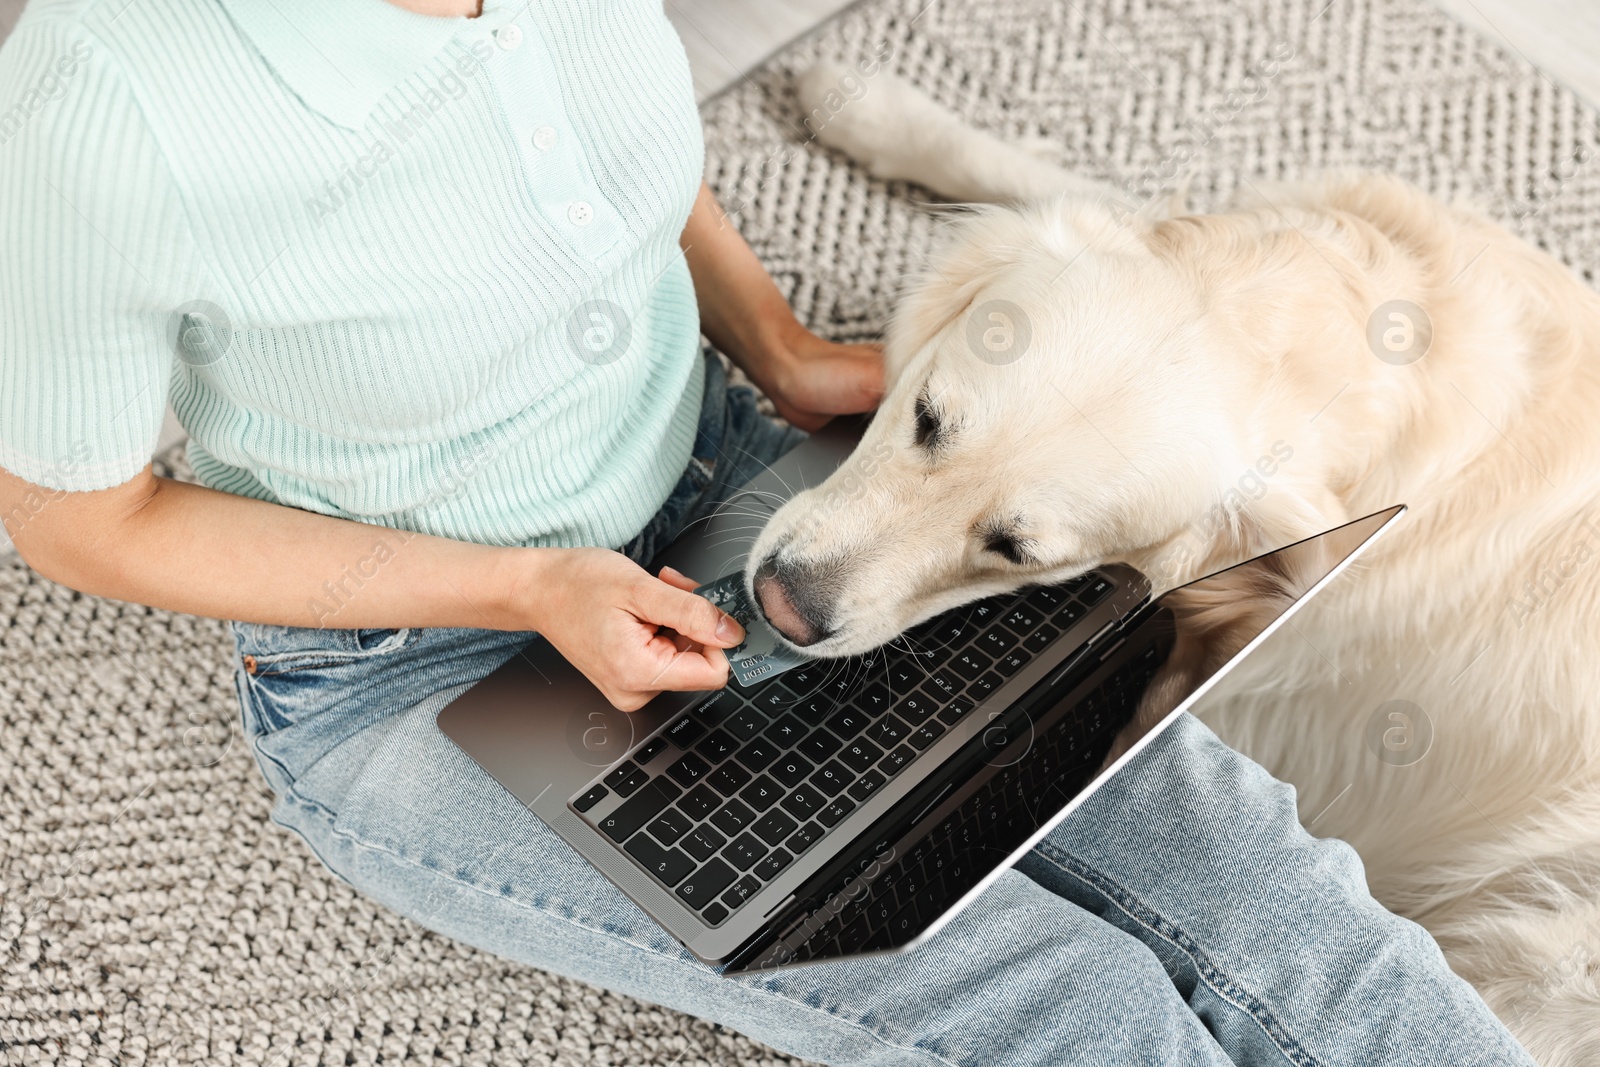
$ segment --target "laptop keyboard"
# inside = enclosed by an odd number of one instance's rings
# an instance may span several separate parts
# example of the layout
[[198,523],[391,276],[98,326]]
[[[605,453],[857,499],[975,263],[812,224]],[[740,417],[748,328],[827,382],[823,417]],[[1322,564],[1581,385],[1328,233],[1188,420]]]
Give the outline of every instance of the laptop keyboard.
[[[732,686],[709,695],[570,801],[573,807],[709,925],[719,925],[927,749],[930,745],[1112,592],[1112,580],[1093,572],[1063,585],[1039,587],[962,606],[917,626],[895,641],[864,656],[804,664],[746,691]],[[623,801],[598,818],[586,814],[614,794]]]
[[[1129,723],[1130,712],[1165,660],[1164,650],[1154,644],[1115,670],[1079,702],[1072,714],[1047,730],[1019,761],[1004,767],[893,863],[868,887],[849,895],[852,901],[798,944],[780,950],[784,963],[886,949],[911,940],[994,869],[996,864],[1029,837],[1096,775],[1116,735]],[[876,861],[871,856],[863,861],[863,872]]]

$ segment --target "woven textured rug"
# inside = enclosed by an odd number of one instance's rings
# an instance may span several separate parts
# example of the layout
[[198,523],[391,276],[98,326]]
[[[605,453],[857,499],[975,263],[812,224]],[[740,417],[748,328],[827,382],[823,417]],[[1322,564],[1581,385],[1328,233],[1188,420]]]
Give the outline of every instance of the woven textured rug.
[[[320,868],[303,845],[268,822],[269,800],[241,741],[222,624],[80,596],[40,579],[16,561],[0,567],[0,1055],[5,1064],[355,1065],[384,1063],[673,1065],[794,1063],[745,1039],[675,1014],[523,968],[440,938],[363,900]],[[705,107],[709,178],[804,320],[835,339],[869,339],[882,329],[898,282],[922,263],[937,235],[919,189],[879,183],[811,144],[797,120],[787,76],[817,60],[875,57],[979,125],[1008,137],[1037,139],[1066,164],[1144,197],[1183,173],[1196,207],[1217,203],[1239,183],[1352,164],[1395,171],[1439,195],[1469,194],[1594,282],[1600,214],[1595,116],[1533,69],[1417,0],[995,0],[988,2],[865,0]],[[871,90],[872,74],[843,87],[835,103]],[[184,477],[181,458],[165,456],[164,469]]]

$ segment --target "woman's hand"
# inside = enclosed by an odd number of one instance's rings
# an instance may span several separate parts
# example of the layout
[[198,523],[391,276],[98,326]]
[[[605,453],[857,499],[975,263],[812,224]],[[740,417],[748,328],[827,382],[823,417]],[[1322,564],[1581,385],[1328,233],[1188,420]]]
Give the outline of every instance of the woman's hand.
[[717,690],[726,684],[730,670],[723,649],[735,646],[745,637],[741,625],[704,598],[693,593],[697,583],[671,568],[663,568],[659,580],[618,552],[604,549],[538,549],[537,564],[524,585],[528,602],[537,604],[533,625],[620,710],[635,711],[664,690]]
[[825,341],[793,322],[773,352],[757,366],[757,383],[773,401],[779,414],[793,425],[814,432],[834,416],[875,410],[884,392],[884,369],[882,347],[876,344],[845,345]]
[[708,186],[703,185],[680,241],[693,279],[703,333],[773,400],[780,415],[807,432],[818,429],[834,416],[869,411],[876,407],[885,388],[881,346],[870,344],[844,345],[827,342],[802,327],[770,276],[717,203]]

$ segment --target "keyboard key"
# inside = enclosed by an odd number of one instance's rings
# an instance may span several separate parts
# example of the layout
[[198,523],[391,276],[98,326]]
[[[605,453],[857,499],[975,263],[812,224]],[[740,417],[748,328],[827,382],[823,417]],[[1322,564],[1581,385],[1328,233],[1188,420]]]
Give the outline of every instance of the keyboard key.
[[870,922],[875,926],[880,926],[887,923],[897,911],[898,907],[892,893],[888,891],[887,886],[877,890],[877,894],[867,905],[865,911]]
[[694,822],[681,812],[673,808],[668,808],[645,829],[663,845],[672,845],[693,827]]
[[721,923],[729,913],[727,909],[719,903],[713,903],[705,908],[701,914],[702,919],[711,926],[715,926]]
[[638,834],[624,846],[624,850],[638,860],[643,867],[670,888],[677,885],[694,870],[695,862],[677,849],[664,849],[644,834]]
[[668,780],[658,778],[649,783],[609,815],[599,821],[598,828],[618,843],[627,839],[681,794],[681,790]]
[[935,698],[938,702],[943,703],[953,697],[964,688],[966,681],[947,669],[942,669],[930,675],[923,685],[923,691]]
[[952,725],[963,717],[975,707],[975,702],[964,697],[958,697],[948,702],[938,713],[938,719],[946,725]]
[[923,919],[918,915],[914,906],[908,905],[900,910],[888,923],[886,928],[890,933],[892,943],[897,944],[909,939],[923,926]]
[[741,698],[730,689],[722,689],[704,700],[693,710],[692,715],[702,726],[708,729],[718,726],[729,716],[742,706]]
[[808,819],[824,805],[826,799],[817,788],[807,783],[803,783],[791,789],[781,802],[782,807],[798,819]]
[[792,715],[784,715],[776,721],[764,731],[763,735],[781,747],[788,747],[799,741],[808,732],[809,727]]
[[897,652],[887,665],[887,678],[892,692],[899,694],[907,693],[918,685],[925,676],[925,672],[919,662]]
[[722,857],[742,871],[750,868],[769,851],[767,846],[752,835],[747,833],[733,839],[722,851]]
[[907,737],[911,729],[896,717],[891,715],[876,723],[866,731],[867,739],[886,749],[894,747]]
[[854,776],[837,761],[829,761],[812,775],[809,780],[830,797],[842,791]]
[[1025,649],[1018,648],[1011,651],[997,661],[994,668],[1000,674],[1009,677],[1026,665],[1031,656]]
[[832,712],[835,706],[834,701],[825,695],[813,695],[797,702],[790,710],[794,714],[810,725],[817,725]]
[[677,802],[676,807],[692,820],[697,822],[705,818],[722,803],[721,798],[703,783],[691,790]]
[[967,696],[975,700],[983,700],[993,694],[1004,682],[1005,678],[996,671],[988,671],[969,686],[966,691]]
[[613,789],[638,769],[635,763],[630,760],[625,760],[605,776],[604,784]]
[[866,712],[871,716],[875,716],[887,711],[892,703],[892,698],[888,689],[880,685],[872,685],[852,700],[854,706]]
[[604,785],[596,784],[574,801],[573,806],[580,812],[587,812],[608,795],[609,791]]
[[945,728],[937,722],[930,720],[909,737],[909,743],[919,751],[924,750],[943,734]]
[[963,651],[952,660],[950,666],[958,674],[969,681],[973,680],[985,671],[991,663],[989,657],[973,648]]
[[1017,644],[1019,638],[1003,627],[997,626],[988,630],[978,638],[976,647],[992,658],[998,658],[1006,654]]
[[967,609],[971,620],[976,628],[981,628],[996,620],[1004,607],[1009,606],[1010,598],[1006,597],[995,597],[974,603]]
[[915,755],[915,751],[907,746],[900,746],[886,755],[879,763],[879,769],[891,777],[905,767]]
[[816,728],[796,747],[800,753],[818,764],[831,757],[843,744],[840,739],[825,729]]
[[738,800],[731,800],[710,818],[711,823],[730,836],[740,833],[752,823],[756,814]]
[[675,763],[668,768],[667,774],[684,786],[690,786],[696,784],[710,769],[708,765],[693,753],[687,753]]
[[857,779],[847,790],[848,795],[859,802],[864,801],[876,792],[887,780],[883,775],[873,770],[868,770]]
[[784,844],[787,849],[797,855],[803,853],[823,837],[824,830],[814,823],[807,823],[794,832]]
[[697,910],[709,903],[730,886],[738,875],[734,869],[720,859],[713,859],[691,875],[676,888],[677,895],[691,907]]
[[748,708],[742,708],[723,723],[725,729],[736,737],[741,742],[747,742],[756,736],[767,723],[767,719]]
[[826,726],[841,738],[851,738],[867,727],[873,717],[861,709],[852,706],[841,709],[827,720]]
[[651,762],[667,748],[667,740],[661,736],[653,739],[639,749],[634,755],[634,760],[642,766]]
[[711,826],[704,825],[697,828],[680,840],[679,845],[698,861],[703,862],[707,860],[725,845],[728,839]]
[[800,697],[785,686],[778,684],[770,684],[749,701],[752,706],[769,715],[777,715],[795,703]]
[[649,773],[636,766],[632,761],[626,761],[607,775],[603,782],[622,796],[630,796],[651,779]]
[[1044,622],[1042,616],[1033,610],[1031,606],[1024,602],[1015,606],[1005,614],[1001,621],[1006,626],[1018,635],[1025,637]]
[[1047,613],[1054,611],[1070,600],[1070,595],[1060,587],[1052,586],[1041,586],[1030,591],[1027,596],[1027,602],[1036,608]]
[[972,622],[966,610],[959,608],[922,625],[927,628],[923,640],[932,647],[952,647],[966,641],[974,631]]
[[752,771],[761,771],[778,758],[781,753],[779,747],[765,737],[758,737],[741,748],[734,756],[741,764]]
[[894,714],[914,726],[918,725],[935,711],[937,706],[934,700],[925,694],[913,692],[903,697],[895,704]]
[[725,763],[710,775],[707,782],[720,793],[726,796],[731,796],[751,780],[751,775],[738,765]]
[[734,752],[739,745],[732,736],[721,730],[712,730],[696,747],[695,751],[712,764],[716,764]]
[[766,775],[759,775],[739,793],[740,798],[758,813],[777,803],[784,789]]
[[1023,647],[1034,653],[1042,652],[1046,648],[1059,636],[1060,632],[1057,627],[1049,623],[1042,623],[1024,638]]
[[1103,577],[1096,577],[1087,588],[1078,594],[1077,599],[1086,606],[1091,608],[1101,602],[1111,591],[1113,587],[1111,582]]
[[846,745],[838,755],[838,760],[858,774],[866,770],[883,755],[883,750],[871,741],[861,739]]
[[815,768],[813,763],[793,753],[788,753],[769,767],[769,774],[787,787],[793,787],[805,778]]
[[780,809],[775,809],[762,816],[752,827],[753,831],[769,845],[777,845],[797,829],[797,822]]
[[892,654],[891,661],[902,660],[909,665],[924,674],[943,659],[944,653],[931,648],[913,646],[907,649],[898,649]]
[[763,881],[769,881],[778,875],[793,859],[792,855],[783,849],[775,849],[755,865],[751,873]]
[[740,907],[760,888],[760,882],[754,875],[747,875],[734,884],[720,899],[722,903],[733,909]]
[[844,797],[839,797],[818,813],[817,820],[826,827],[831,828],[844,819],[856,806],[854,802]]
[[1067,629],[1087,614],[1087,608],[1078,602],[1074,601],[1067,604],[1057,611],[1052,618],[1054,624]]
[[800,697],[810,695],[825,682],[827,671],[826,665],[818,663],[800,665],[786,673],[783,678],[785,685]]
[[830,676],[822,687],[818,691],[818,695],[824,695],[833,700],[836,706],[841,706],[848,703],[850,697],[855,693],[859,679],[859,672],[851,670],[840,672]]
[[690,747],[694,741],[704,733],[704,728],[693,718],[685,716],[668,728],[664,736],[681,748],[686,749]]

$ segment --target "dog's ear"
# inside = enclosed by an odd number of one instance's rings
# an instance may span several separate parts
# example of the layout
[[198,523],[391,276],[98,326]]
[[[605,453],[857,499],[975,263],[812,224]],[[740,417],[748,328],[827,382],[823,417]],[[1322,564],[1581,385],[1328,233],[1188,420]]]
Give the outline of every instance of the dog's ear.
[[897,381],[939,335],[963,318],[983,287],[994,280],[1007,261],[996,253],[992,227],[985,225],[985,220],[1009,219],[1011,214],[999,209],[977,206],[963,209],[963,216],[944,232],[944,247],[935,253],[929,264],[906,288],[893,316],[885,342],[886,388],[892,391]]

